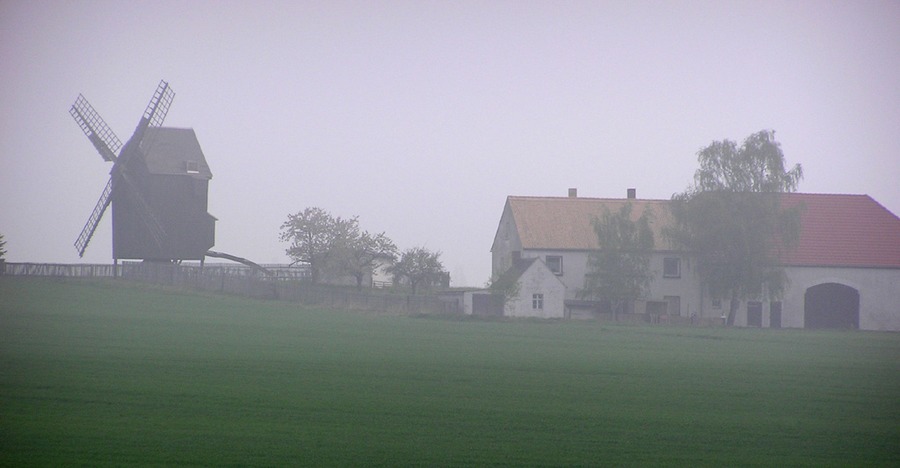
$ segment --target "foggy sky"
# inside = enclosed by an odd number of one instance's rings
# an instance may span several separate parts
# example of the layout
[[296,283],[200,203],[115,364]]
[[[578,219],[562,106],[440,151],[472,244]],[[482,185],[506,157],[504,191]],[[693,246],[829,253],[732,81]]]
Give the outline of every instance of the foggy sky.
[[159,80],[166,79],[177,93],[164,125],[194,128],[213,173],[209,194],[209,212],[218,218],[215,249],[266,263],[288,262],[277,233],[287,215],[315,205],[339,216],[359,216],[362,229],[389,234],[401,249],[422,245],[440,251],[455,285],[482,285],[490,275],[490,247],[507,195],[565,196],[569,187],[577,187],[580,196],[624,197],[627,187],[635,187],[639,198],[668,198],[691,183],[698,149],[717,139],[738,140],[762,129],[775,129],[789,165],[803,164],[802,192],[867,193],[896,214],[900,210],[900,2],[428,2],[39,2],[2,0],[0,6],[0,226],[11,262],[110,263],[111,230],[108,212],[82,260],[72,245],[105,185],[110,165],[102,161],[67,111],[82,92],[123,141],[130,136]]

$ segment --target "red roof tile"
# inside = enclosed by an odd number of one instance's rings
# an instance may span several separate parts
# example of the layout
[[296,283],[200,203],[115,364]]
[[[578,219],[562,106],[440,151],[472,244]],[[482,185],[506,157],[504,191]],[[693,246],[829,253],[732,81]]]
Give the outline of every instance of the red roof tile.
[[783,264],[798,266],[884,267],[889,268],[900,268],[900,219],[873,199],[867,195],[821,194],[809,194],[793,193],[784,195],[782,202],[784,207],[802,206],[803,210],[799,243],[795,249],[782,255]]

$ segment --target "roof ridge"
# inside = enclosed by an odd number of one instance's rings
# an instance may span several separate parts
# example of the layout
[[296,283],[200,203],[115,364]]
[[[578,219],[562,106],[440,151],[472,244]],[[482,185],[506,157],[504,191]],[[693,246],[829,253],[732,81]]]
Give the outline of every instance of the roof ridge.
[[[792,192],[780,194],[785,207],[805,205],[800,221],[802,228],[796,248],[782,254],[781,261],[787,264],[855,267],[861,265],[880,268],[900,268],[900,218],[868,194],[835,194]],[[655,236],[663,234],[660,230],[670,219],[671,213],[666,209],[672,202],[668,200],[613,198],[508,196],[507,203],[523,249],[550,250],[588,250],[596,248],[597,238],[590,221],[605,209],[615,210],[633,201],[632,217],[639,216],[642,211],[652,210],[657,217],[651,225]],[[654,250],[666,250],[671,244],[663,237],[656,237],[659,243]]]
[[558,196],[522,196],[508,195],[507,199],[521,199],[544,200],[568,200],[575,201],[579,200],[588,201],[629,201],[652,202],[670,202],[670,199],[663,199],[641,198],[634,199],[626,198],[598,197],[584,197],[580,196],[576,197]]

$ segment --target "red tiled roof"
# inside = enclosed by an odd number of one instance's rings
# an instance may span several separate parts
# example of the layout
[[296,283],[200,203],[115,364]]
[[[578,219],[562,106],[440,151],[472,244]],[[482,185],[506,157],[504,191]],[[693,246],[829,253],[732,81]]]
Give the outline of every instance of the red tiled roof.
[[783,207],[803,206],[799,243],[796,248],[782,255],[783,264],[797,266],[883,267],[890,268],[900,268],[900,218],[867,195],[823,194],[811,194],[793,193],[784,195],[782,202]]
[[[783,203],[785,207],[803,206],[800,237],[796,248],[782,255],[783,264],[795,266],[822,266],[900,268],[900,219],[867,195],[819,194],[784,193]],[[614,199],[553,197],[511,197],[507,199],[518,230],[523,249],[543,249],[588,250],[597,248],[597,241],[591,220],[601,216],[607,209],[613,213],[630,200],[633,206],[632,217],[636,220],[647,208],[653,212],[651,226],[654,232],[657,250],[674,250],[661,233],[661,228],[671,220],[667,200]]]

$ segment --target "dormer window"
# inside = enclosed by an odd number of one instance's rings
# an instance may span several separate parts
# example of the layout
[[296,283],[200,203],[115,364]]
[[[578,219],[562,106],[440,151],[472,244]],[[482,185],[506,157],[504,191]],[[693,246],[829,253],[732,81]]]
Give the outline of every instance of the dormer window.
[[189,174],[198,174],[200,171],[199,162],[195,161],[185,161],[186,168],[186,172]]

